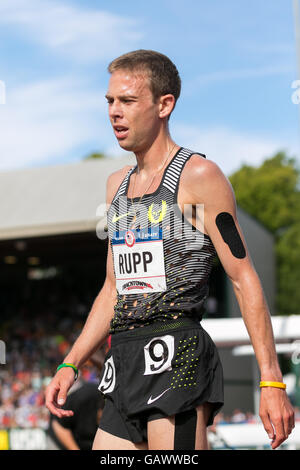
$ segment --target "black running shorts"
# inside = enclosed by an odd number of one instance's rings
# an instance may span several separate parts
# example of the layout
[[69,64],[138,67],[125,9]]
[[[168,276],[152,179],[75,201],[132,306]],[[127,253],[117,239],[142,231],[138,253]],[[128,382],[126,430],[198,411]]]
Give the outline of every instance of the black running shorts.
[[214,417],[223,405],[223,370],[215,344],[200,324],[189,318],[157,323],[125,332],[113,333],[111,340],[111,348],[106,357],[100,380],[99,390],[104,394],[105,404],[99,426],[103,430],[111,434],[136,443],[147,441],[147,422],[153,420],[182,413],[195,409],[199,405],[209,401],[213,406],[208,425],[212,424]]

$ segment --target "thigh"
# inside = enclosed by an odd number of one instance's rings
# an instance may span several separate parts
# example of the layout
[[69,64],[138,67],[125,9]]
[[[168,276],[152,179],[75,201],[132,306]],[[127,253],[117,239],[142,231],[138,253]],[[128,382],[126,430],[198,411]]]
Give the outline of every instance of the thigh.
[[[174,450],[175,428],[175,417],[171,415],[171,417],[154,420],[148,422],[148,450]],[[207,423],[211,413],[212,405],[209,403],[205,403],[197,407],[197,419],[195,433],[195,450],[208,450],[207,429]]]
[[99,428],[96,433],[93,445],[92,450],[147,450],[147,443],[140,443],[136,444],[128,440],[110,434]]

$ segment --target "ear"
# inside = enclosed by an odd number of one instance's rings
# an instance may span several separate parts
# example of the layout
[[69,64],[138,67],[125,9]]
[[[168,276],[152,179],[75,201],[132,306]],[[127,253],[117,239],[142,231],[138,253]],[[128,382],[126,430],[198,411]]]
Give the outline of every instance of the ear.
[[173,95],[172,94],[168,94],[160,97],[159,102],[159,117],[163,119],[169,116],[173,110],[175,106],[175,99]]

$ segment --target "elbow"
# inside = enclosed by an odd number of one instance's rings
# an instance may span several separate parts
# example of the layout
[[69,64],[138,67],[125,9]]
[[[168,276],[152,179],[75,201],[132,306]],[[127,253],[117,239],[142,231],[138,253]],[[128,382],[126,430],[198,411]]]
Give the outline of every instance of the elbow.
[[106,277],[106,279],[101,290],[103,293],[109,297],[112,297],[115,301],[117,298],[117,294],[116,285],[115,281],[108,277]]
[[244,292],[252,292],[257,289],[261,287],[261,284],[259,278],[255,269],[253,267],[242,270],[234,276],[229,276],[232,285],[235,292],[241,294]]

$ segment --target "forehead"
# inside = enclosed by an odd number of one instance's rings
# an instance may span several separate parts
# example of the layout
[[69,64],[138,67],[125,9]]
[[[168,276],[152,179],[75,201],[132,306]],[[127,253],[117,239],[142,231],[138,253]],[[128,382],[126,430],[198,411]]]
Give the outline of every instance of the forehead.
[[124,95],[124,94],[140,96],[141,95],[152,95],[149,84],[149,79],[146,72],[138,71],[137,72],[126,70],[116,70],[111,74],[108,87],[108,94],[119,95],[119,94]]

